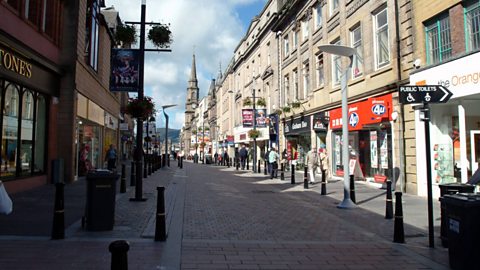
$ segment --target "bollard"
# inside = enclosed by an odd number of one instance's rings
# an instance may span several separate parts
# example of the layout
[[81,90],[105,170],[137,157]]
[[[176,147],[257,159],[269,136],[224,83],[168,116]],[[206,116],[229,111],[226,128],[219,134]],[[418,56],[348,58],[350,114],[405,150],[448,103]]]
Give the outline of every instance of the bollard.
[[291,184],[295,184],[295,166],[293,163],[291,166]]
[[283,180],[284,180],[284,163],[281,163],[281,168],[280,179]]
[[306,165],[304,168],[304,189],[309,189],[308,174],[308,168]]
[[355,190],[355,186],[354,175],[350,175],[350,193],[351,201],[354,203],[356,203]]
[[230,168],[230,158],[226,158],[225,161],[228,168]]
[[321,195],[325,195],[327,194],[326,187],[326,170],[321,170],[322,174],[321,183]]
[[239,158],[237,158],[236,161],[236,169],[238,172],[240,165]]
[[170,167],[170,159],[168,154],[167,157],[167,166]]
[[56,190],[55,195],[54,214],[52,230],[52,236],[51,234],[52,239],[64,239],[65,237],[65,227],[64,198],[64,188],[65,184],[63,183],[57,183],[55,184]]
[[120,193],[125,193],[126,191],[126,168],[125,164],[122,164],[121,173],[120,191]]
[[396,199],[395,210],[394,231],[394,238],[393,242],[398,243],[405,243],[404,230],[403,218],[402,199],[402,193],[400,192],[395,192]]
[[258,164],[257,168],[258,168],[257,172],[260,173],[261,173],[261,160],[258,160]]
[[249,159],[247,155],[246,164],[246,169],[249,170]]
[[109,250],[112,254],[111,261],[111,270],[128,270],[128,260],[127,253],[129,249],[129,242],[128,242],[124,240],[119,240],[112,242],[109,246]]
[[133,160],[131,163],[131,168],[130,173],[131,171],[130,180],[130,186],[135,186],[136,177],[135,172],[135,163]]
[[264,160],[264,175],[267,175],[268,167],[268,165],[267,160]]
[[147,167],[148,167],[146,158],[146,156],[144,160],[143,173],[143,178],[147,178],[148,176]]
[[180,167],[180,169],[183,169],[183,161],[184,157],[183,156],[179,159],[181,160]]
[[392,219],[393,217],[393,212],[392,193],[392,188],[391,190],[392,183],[390,179],[387,179],[386,184],[386,190],[387,188],[386,195],[386,204],[385,219]]
[[157,241],[165,241],[166,239],[166,221],[165,204],[165,200],[164,195],[165,191],[165,187],[157,187],[158,194],[157,199],[157,214],[156,219],[155,236],[154,240]]

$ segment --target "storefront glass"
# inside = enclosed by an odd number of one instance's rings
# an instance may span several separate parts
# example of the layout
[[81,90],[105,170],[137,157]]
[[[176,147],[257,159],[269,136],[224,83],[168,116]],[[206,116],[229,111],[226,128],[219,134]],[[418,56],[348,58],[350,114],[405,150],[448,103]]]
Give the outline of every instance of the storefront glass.
[[103,164],[103,148],[101,142],[101,127],[82,119],[81,121],[82,123],[79,127],[78,133],[79,149],[79,157],[78,172],[78,176],[84,176],[88,170],[96,168],[101,168]]
[[0,178],[5,179],[13,178],[21,175],[26,176],[31,174],[44,172],[45,168],[46,130],[46,115],[47,107],[44,96],[28,89],[23,88],[17,85],[4,80],[2,90],[2,94],[5,98],[0,100],[3,114],[2,121],[1,142],[1,163]]

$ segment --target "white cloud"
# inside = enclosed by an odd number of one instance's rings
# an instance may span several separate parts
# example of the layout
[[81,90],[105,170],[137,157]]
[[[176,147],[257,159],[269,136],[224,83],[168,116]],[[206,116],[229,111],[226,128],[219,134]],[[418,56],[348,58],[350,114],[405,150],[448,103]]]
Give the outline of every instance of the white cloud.
[[[239,5],[248,5],[259,1],[266,2],[264,0],[163,0],[146,0],[146,22],[154,22],[169,23],[173,36],[172,52],[146,52],[145,59],[145,95],[154,97],[158,110],[162,104],[178,104],[178,107],[171,108],[167,111],[170,116],[169,127],[174,128],[181,128],[184,120],[185,99],[190,73],[193,51],[195,51],[197,68],[197,77],[199,84],[201,97],[206,94],[212,78],[217,78],[220,62],[223,70],[225,68],[233,56],[233,51],[244,34],[243,31],[245,22],[241,21],[235,9]],[[106,5],[115,7],[123,21],[140,21],[140,15],[141,1],[123,0],[107,0]],[[164,121],[157,120],[158,125]]]

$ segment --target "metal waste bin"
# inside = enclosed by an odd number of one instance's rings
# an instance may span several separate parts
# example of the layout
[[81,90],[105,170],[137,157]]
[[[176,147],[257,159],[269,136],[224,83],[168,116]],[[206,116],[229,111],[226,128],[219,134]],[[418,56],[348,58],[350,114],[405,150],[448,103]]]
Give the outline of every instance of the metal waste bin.
[[478,269],[478,254],[480,254],[480,194],[466,193],[460,193],[452,195],[445,195],[443,199],[446,206],[448,217],[448,235],[449,255],[450,267],[453,269]]
[[119,178],[119,175],[108,170],[96,170],[88,173],[86,178],[87,182],[87,191],[86,214],[86,228],[90,231],[98,231],[113,230],[115,211],[116,182]]
[[446,195],[451,195],[459,193],[470,193],[474,191],[475,186],[473,185],[461,183],[450,183],[446,184],[439,184],[440,192],[440,199],[439,197],[441,212],[440,235],[441,242],[443,247],[448,247],[448,233],[447,235],[448,229],[447,212],[443,198]]

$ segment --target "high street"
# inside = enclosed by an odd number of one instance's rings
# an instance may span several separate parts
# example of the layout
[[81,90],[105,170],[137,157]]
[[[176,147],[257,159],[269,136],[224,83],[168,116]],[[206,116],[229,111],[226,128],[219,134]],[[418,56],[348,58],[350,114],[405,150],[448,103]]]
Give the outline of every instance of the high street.
[[[405,227],[405,244],[393,243],[394,220],[385,219],[385,190],[356,182],[357,208],[348,210],[336,208],[343,195],[343,182],[332,179],[328,183],[326,196],[320,195],[320,184],[310,185],[310,189],[304,189],[302,175],[298,172],[296,185],[291,185],[288,172],[284,181],[248,171],[237,171],[233,168],[189,163],[185,161],[183,169],[179,169],[173,161],[171,167],[157,171],[143,181],[145,202],[129,202],[134,193],[134,187],[128,187],[127,193],[116,194],[115,225],[113,231],[91,232],[82,229],[81,220],[85,204],[85,180],[81,179],[74,184],[65,186],[66,235],[64,240],[49,240],[53,213],[53,186],[49,186],[23,194],[14,195],[14,212],[9,216],[0,216],[0,269],[110,269],[111,255],[108,250],[109,244],[116,240],[127,240],[130,244],[128,255],[128,269],[448,269],[448,250],[441,247],[438,237],[439,214],[435,215],[437,248],[432,249],[428,247],[426,199],[404,194],[403,203]],[[154,242],[157,186],[166,186],[167,241],[163,242]],[[438,212],[439,206],[435,201],[434,209]]]

